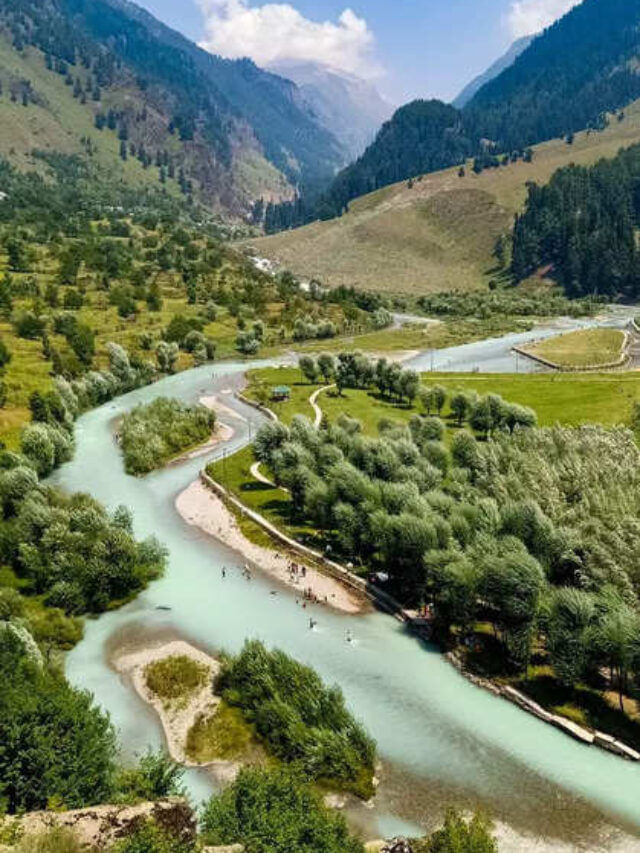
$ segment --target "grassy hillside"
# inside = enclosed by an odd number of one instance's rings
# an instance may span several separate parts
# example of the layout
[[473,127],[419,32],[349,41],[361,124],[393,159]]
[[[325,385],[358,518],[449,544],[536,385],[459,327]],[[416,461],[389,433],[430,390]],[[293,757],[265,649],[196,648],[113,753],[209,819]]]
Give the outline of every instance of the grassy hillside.
[[[182,141],[168,130],[169,118],[147,93],[140,89],[133,78],[124,73],[114,85],[102,89],[100,99],[74,97],[74,87],[65,83],[65,76],[46,68],[44,53],[31,45],[17,52],[5,36],[0,35],[0,155],[20,169],[42,168],[33,155],[34,151],[80,155],[98,169],[103,181],[119,181],[131,186],[159,186],[159,171],[155,162],[156,152],[161,151],[175,163],[162,184],[169,193],[177,196],[180,192],[180,169],[190,181],[196,196],[213,209],[228,213],[238,213],[236,199],[285,198],[292,193],[286,178],[264,155],[256,141],[247,133],[243,144],[234,147],[229,174],[217,166],[200,141]],[[129,138],[127,160],[121,158],[119,132],[108,127],[98,130],[95,125],[95,114],[108,115],[111,111],[119,117],[119,126],[126,123]],[[84,86],[91,76],[86,69],[76,68],[71,75]],[[133,151],[143,145],[152,160],[146,167]],[[29,94],[26,105],[22,96],[26,90]]]
[[272,259],[300,276],[318,279],[330,286],[351,285],[364,289],[419,295],[428,292],[481,287],[497,274],[496,263],[492,255],[497,238],[511,229],[514,214],[524,205],[527,181],[546,182],[555,170],[569,163],[592,164],[601,158],[614,156],[619,148],[640,141],[640,101],[626,109],[623,122],[614,117],[605,131],[577,133],[572,146],[558,139],[535,146],[533,163],[519,162],[475,175],[467,163],[465,178],[460,178],[456,168],[416,178],[412,183],[402,182],[357,199],[351,203],[349,212],[341,218],[251,241],[249,245],[259,254]]
[[[81,103],[73,97],[71,89],[61,75],[49,71],[45,66],[42,53],[38,49],[26,47],[22,52],[16,51],[4,37],[0,37],[0,81],[2,88],[0,99],[0,155],[20,168],[39,168],[38,161],[33,158],[32,151],[37,150],[67,154],[84,154],[87,150],[81,138],[91,139],[92,161],[110,175],[133,185],[158,184],[158,178],[156,169],[144,169],[139,161],[131,157],[124,163],[119,155],[120,144],[116,134],[97,130],[94,125],[94,105]],[[20,82],[29,81],[34,98],[24,107],[20,94]],[[176,192],[178,187],[175,181],[167,181],[167,189]],[[12,100],[12,91],[16,92],[16,101]],[[134,92],[128,96],[133,100]]]

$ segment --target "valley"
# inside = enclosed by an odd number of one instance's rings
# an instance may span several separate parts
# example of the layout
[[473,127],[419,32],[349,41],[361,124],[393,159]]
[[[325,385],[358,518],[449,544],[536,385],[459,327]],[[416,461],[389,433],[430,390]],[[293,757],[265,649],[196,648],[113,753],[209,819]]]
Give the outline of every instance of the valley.
[[349,204],[349,210],[340,217],[246,242],[252,251],[306,279],[316,279],[329,286],[354,285],[363,289],[415,296],[431,292],[485,288],[491,279],[500,280],[504,273],[494,255],[496,241],[511,231],[514,215],[523,209],[529,182],[545,183],[557,169],[570,163],[590,166],[601,158],[614,156],[621,147],[640,142],[640,101],[625,109],[625,118],[620,123],[615,116],[605,130],[576,133],[571,146],[563,138],[533,146],[534,155],[532,163],[518,162],[474,174],[469,160],[464,178],[459,177],[459,166],[437,173],[420,175],[358,198]]
[[[640,850],[640,239],[640,2],[586,0],[533,20],[517,2],[483,11],[472,52],[460,39],[451,5],[435,0],[432,9],[329,11],[257,0],[195,5],[165,14],[160,0],[0,0],[0,683],[0,852],[7,853],[626,853]],[[432,50],[435,32],[448,52],[446,61]],[[408,49],[427,25],[415,57]]]
[[[196,476],[203,460],[195,460],[127,484],[139,534],[162,525],[165,541],[172,547],[169,572],[138,601],[87,626],[85,639],[68,657],[67,672],[72,682],[87,687],[110,709],[129,750],[149,737],[149,722],[136,701],[109,666],[109,660],[121,649],[131,649],[169,637],[182,637],[212,650],[240,648],[247,631],[283,648],[291,647],[322,674],[340,678],[347,698],[377,738],[385,767],[377,800],[378,832],[393,832],[401,817],[405,828],[424,821],[429,810],[447,798],[447,785],[471,803],[482,800],[500,820],[518,828],[520,850],[535,842],[528,835],[542,833],[552,845],[594,845],[603,831],[609,843],[633,849],[634,841],[607,828],[593,810],[588,801],[623,818],[622,827],[635,815],[634,766],[591,751],[465,682],[446,662],[404,631],[392,618],[379,614],[349,618],[319,605],[303,611],[293,595],[257,569],[249,583],[242,575],[242,558],[185,524],[174,511],[172,498]],[[111,425],[119,413],[156,394],[178,395],[185,400],[196,400],[203,392],[217,394],[243,418],[230,417],[237,434],[212,456],[219,461],[243,444],[261,421],[261,416],[225,392],[242,386],[243,364],[216,367],[214,381],[208,368],[181,374],[149,389],[143,389],[82,417],[81,436],[74,461],[54,475],[54,481],[68,489],[78,489],[96,464],[112,473],[92,478],[94,495],[109,505],[118,498],[124,474],[111,438]],[[539,390],[526,390],[527,377],[495,377],[496,387],[512,400],[521,386],[522,401],[544,398]],[[203,796],[208,784],[201,773],[189,773],[189,784],[196,797]],[[354,805],[356,822],[364,821],[372,834],[371,818]],[[489,379],[468,374],[466,382],[477,387]],[[308,631],[309,612],[319,622],[317,631]],[[353,648],[344,639],[347,629],[357,642]],[[595,386],[616,380],[597,377],[591,381]],[[101,440],[100,461],[94,453],[95,439]],[[565,377],[562,382],[583,382],[589,379]],[[170,601],[171,612],[156,609]],[[416,749],[415,731],[420,731],[420,749]],[[449,733],[445,742],[438,734],[444,728]],[[227,578],[221,578],[220,566],[227,567]],[[399,721],[411,718],[409,730]],[[622,387],[634,377],[621,377]],[[105,453],[113,458],[105,468]],[[380,682],[390,688],[380,693]],[[549,749],[540,748],[549,739]]]

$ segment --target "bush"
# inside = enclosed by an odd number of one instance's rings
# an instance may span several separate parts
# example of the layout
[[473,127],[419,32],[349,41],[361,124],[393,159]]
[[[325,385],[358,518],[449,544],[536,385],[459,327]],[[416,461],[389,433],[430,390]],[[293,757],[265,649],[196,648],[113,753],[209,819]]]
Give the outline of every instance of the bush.
[[72,830],[60,828],[54,828],[45,832],[34,835],[25,836],[14,849],[14,853],[83,853],[86,849]]
[[112,602],[125,600],[163,572],[167,552],[153,539],[138,543],[98,502],[83,494],[65,495],[53,489],[39,487],[36,473],[29,468],[17,467],[0,473],[0,498],[4,516],[10,523],[5,525],[2,538],[3,560],[14,568],[21,578],[25,578],[38,594],[51,594],[54,601],[73,612],[102,611]]
[[187,696],[205,684],[209,675],[209,668],[204,664],[198,662],[187,656],[171,656],[148,664],[144,670],[146,686],[158,696],[164,699],[175,699]]
[[359,853],[365,853],[362,844],[349,833],[343,816],[332,811],[323,804],[319,795],[304,780],[300,774],[284,768],[264,769],[244,768],[234,782],[220,794],[211,798],[204,809],[201,822],[202,834],[206,844],[220,845],[243,844],[246,853]]
[[10,815],[22,810],[45,809],[52,800],[68,808],[78,808],[104,801],[111,795],[116,748],[115,732],[107,716],[95,705],[89,693],[70,687],[61,676],[40,667],[25,656],[23,647],[10,632],[0,632],[0,676],[3,686],[0,697],[0,795]]
[[346,708],[342,694],[338,687],[327,688],[313,670],[298,663],[280,651],[268,652],[259,641],[247,641],[238,657],[226,659],[217,681],[217,689],[228,704],[239,707],[248,721],[254,724],[275,755],[285,761],[297,761],[310,778],[328,780],[367,798],[373,794],[371,781],[375,757],[375,744]]
[[144,474],[160,466],[177,453],[208,440],[215,426],[216,418],[213,411],[202,405],[188,405],[172,399],[161,397],[146,405],[140,405],[124,416],[120,429],[121,443],[127,474]]
[[132,803],[158,800],[173,796],[184,796],[182,781],[184,773],[184,768],[174,762],[168,754],[162,751],[156,752],[149,751],[140,760],[136,766],[129,768],[121,768],[117,773],[114,784],[114,798],[117,802]]

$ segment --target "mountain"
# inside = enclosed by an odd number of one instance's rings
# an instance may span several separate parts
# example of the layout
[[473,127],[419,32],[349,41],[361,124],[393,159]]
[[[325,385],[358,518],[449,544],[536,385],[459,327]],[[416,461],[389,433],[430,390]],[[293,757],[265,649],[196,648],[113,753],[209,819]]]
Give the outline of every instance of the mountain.
[[[311,223],[301,227],[250,241],[251,254],[270,259],[303,279],[321,281],[326,287],[351,286],[364,290],[417,295],[450,290],[467,290],[484,286],[500,275],[494,254],[497,240],[510,234],[515,214],[523,211],[530,184],[544,185],[558,169],[573,163],[583,168],[616,155],[619,150],[640,143],[640,100],[625,108],[623,121],[614,120],[602,132],[577,132],[571,145],[559,138],[534,146],[532,162],[521,160],[496,169],[484,169],[479,175],[467,168],[461,178],[458,166],[394,184],[353,200],[342,217]],[[580,193],[568,198],[564,214],[583,197],[586,182]],[[549,233],[566,222],[552,218],[543,223]],[[546,242],[557,251],[570,232],[565,228],[556,242]],[[617,260],[608,268],[611,279],[619,275]],[[585,230],[581,244],[588,248],[592,233]],[[598,248],[591,256],[601,253],[601,234],[591,243]],[[544,235],[536,223],[536,241]],[[603,266],[609,263],[610,253],[604,253]],[[618,196],[610,195],[617,205]]]
[[606,115],[617,111],[640,96],[640,0],[585,0],[533,40],[510,67],[482,87],[462,110],[434,101],[416,101],[398,110],[361,157],[338,175],[313,214],[321,218],[340,214],[354,197],[396,181],[411,178],[432,170],[462,163],[468,155],[479,157],[478,166],[497,165],[495,154],[521,152],[534,143],[564,136],[585,128],[600,131],[610,119]]
[[[278,199],[291,197],[297,187],[311,192],[328,181],[345,157],[341,144],[318,121],[294,83],[257,67],[249,60],[228,61],[207,53],[127,0],[0,0],[0,28],[11,44],[0,44],[4,68],[5,94],[23,100],[38,128],[38,147],[55,148],[61,137],[75,136],[76,144],[86,123],[77,113],[84,112],[101,135],[115,135],[123,159],[135,157],[148,169],[152,165],[179,177],[181,189],[190,189],[210,206],[236,215],[246,213],[258,197]],[[70,108],[80,131],[68,124]],[[59,95],[60,83],[66,87],[66,97]]]
[[373,84],[354,75],[332,69],[318,63],[289,61],[270,66],[270,70],[293,81],[297,86],[310,109],[324,127],[336,137],[344,148],[349,162],[358,157],[373,140],[381,125],[389,118],[393,111],[392,105],[384,100]]
[[513,64],[520,54],[526,50],[536,35],[524,36],[512,43],[508,50],[485,71],[477,76],[469,82],[452,102],[456,108],[461,109],[468,103],[483,86],[493,80]]

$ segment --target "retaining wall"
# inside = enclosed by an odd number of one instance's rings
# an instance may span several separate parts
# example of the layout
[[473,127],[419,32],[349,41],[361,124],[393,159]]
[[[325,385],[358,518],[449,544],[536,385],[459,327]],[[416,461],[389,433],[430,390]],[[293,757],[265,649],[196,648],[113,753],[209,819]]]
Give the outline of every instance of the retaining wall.
[[246,397],[240,392],[236,392],[235,395],[237,399],[264,414],[271,420],[276,422],[279,420],[277,415],[271,409],[251,399]]

